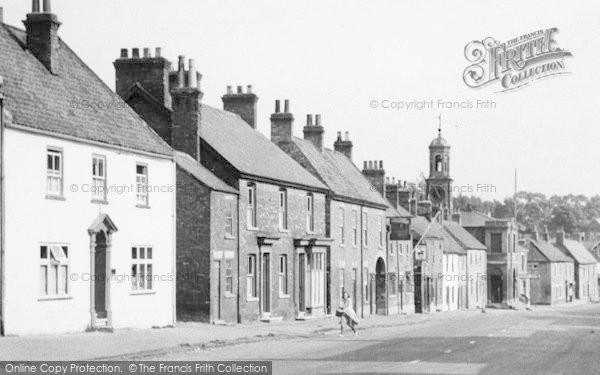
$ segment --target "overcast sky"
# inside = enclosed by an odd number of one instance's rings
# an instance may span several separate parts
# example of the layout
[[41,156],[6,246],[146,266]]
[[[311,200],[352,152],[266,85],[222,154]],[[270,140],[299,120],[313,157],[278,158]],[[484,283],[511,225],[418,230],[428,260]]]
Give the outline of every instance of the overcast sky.
[[[538,191],[548,195],[575,193],[594,195],[599,193],[600,177],[600,8],[595,1],[384,1],[287,1],[123,0],[119,1],[53,0],[53,9],[62,23],[59,36],[110,86],[114,88],[114,62],[121,48],[162,47],[164,56],[176,63],[178,54],[195,59],[203,77],[204,103],[219,107],[227,85],[252,85],[259,98],[259,130],[268,136],[274,99],[290,99],[295,119],[295,134],[301,136],[307,113],[322,114],[327,147],[332,147],[337,131],[349,131],[354,145],[354,162],[361,167],[363,160],[382,160],[388,176],[404,180],[415,180],[420,172],[428,170],[428,144],[436,135],[439,112],[443,113],[443,135],[451,145],[451,173],[457,186],[494,185],[496,193],[471,193],[485,199],[501,199],[513,193],[514,167],[519,170],[519,190]],[[505,41],[536,30],[557,27],[560,31],[556,36],[559,47],[570,50],[575,57],[565,60],[569,74],[541,80],[515,92],[496,93],[499,86],[477,89],[468,88],[461,78],[468,64],[463,54],[466,43],[490,36]],[[31,5],[30,0],[0,0],[6,23],[20,26]],[[371,100],[411,101],[434,100],[434,109],[418,110],[371,109]],[[494,100],[496,109],[438,109],[437,100],[460,101]]]

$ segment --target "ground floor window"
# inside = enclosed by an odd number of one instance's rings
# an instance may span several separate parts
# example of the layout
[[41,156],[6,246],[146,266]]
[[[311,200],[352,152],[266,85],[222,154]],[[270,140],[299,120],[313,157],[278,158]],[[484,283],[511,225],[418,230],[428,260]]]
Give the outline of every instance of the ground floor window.
[[253,298],[257,297],[257,290],[256,259],[256,255],[253,254],[248,256],[247,273],[247,296]]
[[279,294],[282,295],[288,295],[288,272],[287,255],[281,255],[279,258]]
[[43,296],[61,296],[68,295],[69,291],[68,285],[69,267],[69,251],[68,246],[60,245],[42,245],[40,248],[40,294]]
[[225,262],[225,292],[231,294],[233,294],[233,259],[226,259]]
[[153,247],[132,247],[132,274],[131,272],[132,280],[132,290],[136,291],[153,290]]

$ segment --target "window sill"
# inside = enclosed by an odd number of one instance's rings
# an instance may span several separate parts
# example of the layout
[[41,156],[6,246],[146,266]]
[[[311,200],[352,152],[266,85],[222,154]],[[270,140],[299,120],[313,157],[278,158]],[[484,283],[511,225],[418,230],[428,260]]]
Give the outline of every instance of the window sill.
[[145,291],[136,291],[130,292],[130,295],[133,296],[152,295],[156,294],[156,291],[152,290],[149,290]]
[[279,299],[290,299],[290,295],[286,294],[279,294]]
[[110,203],[106,200],[104,200],[92,199],[91,202],[92,204],[96,204],[107,205]]
[[249,302],[258,302],[259,300],[259,298],[257,297],[247,297],[246,301]]
[[136,208],[145,209],[149,209],[152,208],[148,205],[144,205],[136,204]]
[[237,296],[234,294],[229,292],[225,292],[224,297],[224,298],[229,299],[235,298]]
[[258,227],[254,227],[248,226],[247,225],[246,230],[251,231],[259,231],[259,228]]
[[289,229],[284,229],[280,228],[277,230],[281,233],[288,233],[290,232]]
[[309,235],[315,235],[317,232],[313,230],[313,231],[308,230],[305,232]]
[[227,234],[225,234],[224,237],[224,239],[229,240],[235,240],[236,238],[235,236]]
[[66,198],[64,196],[52,195],[47,195],[46,194],[45,199],[51,200],[62,201],[66,201]]
[[53,296],[39,297],[38,300],[39,302],[52,301],[68,300],[72,300],[73,298],[73,297],[69,295],[65,295],[63,296]]

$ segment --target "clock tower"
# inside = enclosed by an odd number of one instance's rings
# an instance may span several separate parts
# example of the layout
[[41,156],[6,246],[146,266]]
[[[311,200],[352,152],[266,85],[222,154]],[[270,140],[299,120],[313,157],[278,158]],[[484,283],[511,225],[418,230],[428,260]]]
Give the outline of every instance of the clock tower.
[[442,209],[441,218],[448,221],[452,210],[452,184],[453,180],[450,177],[449,167],[450,165],[450,147],[446,140],[442,137],[441,130],[441,114],[439,120],[438,136],[433,140],[429,146],[429,157],[430,155],[429,167],[430,171],[429,176],[426,180],[426,199],[432,201],[433,215]]

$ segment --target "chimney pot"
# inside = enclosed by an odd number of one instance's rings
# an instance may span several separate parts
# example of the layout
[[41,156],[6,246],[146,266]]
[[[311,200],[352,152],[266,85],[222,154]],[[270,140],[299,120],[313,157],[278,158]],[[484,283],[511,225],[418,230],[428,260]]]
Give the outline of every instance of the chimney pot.
[[373,168],[372,161],[369,161],[368,164],[368,169],[372,169]]
[[227,86],[227,94],[229,95],[233,94],[232,86]]
[[132,51],[132,58],[139,58],[139,48],[133,48]]
[[121,58],[128,58],[128,50],[127,48],[123,48],[122,50],[121,48]]
[[237,86],[237,94],[241,94],[243,93],[242,86]]
[[340,141],[342,140],[341,133],[341,131],[338,131],[337,134],[337,140]]
[[149,58],[151,57],[150,53],[150,49],[148,48],[144,48],[143,50],[143,54],[144,58]]
[[252,92],[252,85],[247,85],[247,94],[251,94]]
[[321,126],[321,116],[322,115],[318,114],[316,115],[315,116],[315,125],[317,126]]
[[394,184],[396,184],[395,177],[392,177],[392,184],[396,185]]
[[51,0],[43,0],[43,11],[47,13],[51,13]]
[[275,103],[275,113],[280,113],[280,100],[276,100]]
[[368,166],[368,162],[366,161],[364,161],[364,165],[363,169],[365,169],[366,170]]
[[32,0],[32,13],[39,13],[40,11],[40,1],[38,0]]
[[307,121],[306,126],[312,126],[313,124],[313,118],[311,114],[308,114],[307,117]]
[[390,177],[386,177],[386,184],[389,185],[390,183]]
[[379,162],[379,169],[383,169],[383,162],[381,159]]
[[188,87],[193,88],[197,88],[198,86],[197,72],[196,69],[195,62],[194,58],[189,60],[188,75]]
[[284,113],[289,113],[290,108],[289,107],[289,99],[286,99],[284,102]]
[[180,55],[179,57],[178,66],[178,85],[179,89],[184,87],[185,75],[185,56]]
[[156,58],[160,58],[162,55],[162,48],[160,47],[156,47],[155,52],[155,56]]
[[349,141],[349,133],[347,130],[345,133],[345,141]]

